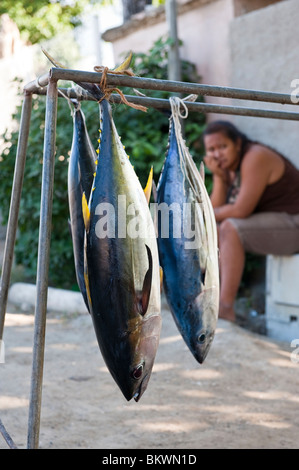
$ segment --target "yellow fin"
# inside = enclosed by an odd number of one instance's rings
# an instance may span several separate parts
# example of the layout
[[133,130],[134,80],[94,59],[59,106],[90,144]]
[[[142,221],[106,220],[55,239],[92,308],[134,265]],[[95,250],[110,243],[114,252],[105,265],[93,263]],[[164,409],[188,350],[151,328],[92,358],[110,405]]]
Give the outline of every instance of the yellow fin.
[[129,68],[132,58],[133,55],[132,52],[131,50],[128,56],[117,68],[113,69],[114,72],[123,72],[125,70]]
[[153,167],[151,167],[151,168],[148,179],[146,186],[144,190],[145,195],[147,200],[148,205],[149,204],[151,193],[152,188],[153,174]]
[[46,56],[48,59],[55,67],[60,68],[67,68],[61,64],[57,61],[42,47],[41,46],[42,51]]
[[82,198],[82,210],[84,222],[85,228],[87,230],[89,229],[90,217],[90,213],[85,193],[83,193]]
[[89,303],[89,306],[92,307],[91,297],[90,293],[89,280],[87,272],[84,272],[84,278],[86,290],[87,295]]
[[160,276],[160,292],[162,292],[163,286],[163,270],[161,266],[159,266]]

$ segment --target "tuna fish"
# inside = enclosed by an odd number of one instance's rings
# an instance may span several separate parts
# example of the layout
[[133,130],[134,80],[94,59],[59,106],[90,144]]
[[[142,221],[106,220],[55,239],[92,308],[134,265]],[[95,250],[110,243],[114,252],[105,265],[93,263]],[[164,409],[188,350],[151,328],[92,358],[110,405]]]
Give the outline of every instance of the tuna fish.
[[85,279],[89,295],[90,310],[99,346],[107,367],[127,400],[134,398],[137,402],[146,389],[151,373],[158,345],[161,327],[160,306],[160,282],[158,252],[154,226],[145,194],[118,136],[111,114],[111,106],[104,99],[101,103],[101,139],[99,156],[95,179],[88,206],[87,200],[83,199],[86,229]]
[[[137,402],[147,388],[158,346],[161,328],[160,303],[160,276],[157,244],[154,225],[148,205],[148,201],[118,135],[111,113],[111,108],[102,91],[97,85],[79,82],[79,85],[87,90],[96,100],[101,101],[101,122],[97,165],[90,195],[84,192],[82,198],[82,211],[85,228],[84,253],[84,278],[89,308],[93,322],[99,346],[108,369],[127,400],[134,398]],[[128,67],[131,55],[114,71],[120,73]],[[63,67],[48,54],[44,51],[48,58],[55,66]],[[146,189],[147,194],[150,181]]]
[[77,101],[74,101],[73,128],[73,137],[68,170],[68,194],[70,217],[70,226],[72,238],[75,268],[78,285],[83,296],[87,308],[89,308],[84,277],[84,244],[85,230],[82,209],[82,199],[83,193],[89,198],[93,182],[96,165],[97,154],[94,149],[87,131],[85,121],[85,117]]
[[[170,97],[172,112],[170,120],[169,141],[166,157],[157,188],[158,216],[158,242],[160,261],[163,271],[163,284],[168,303],[175,322],[184,340],[195,358],[199,363],[203,362],[208,352],[214,336],[217,321],[219,304],[219,274],[218,263],[217,230],[213,209],[202,177],[195,164],[182,137],[179,111],[181,104],[180,98]],[[169,231],[165,230],[165,220],[169,217]],[[163,214],[167,208],[168,212]]]

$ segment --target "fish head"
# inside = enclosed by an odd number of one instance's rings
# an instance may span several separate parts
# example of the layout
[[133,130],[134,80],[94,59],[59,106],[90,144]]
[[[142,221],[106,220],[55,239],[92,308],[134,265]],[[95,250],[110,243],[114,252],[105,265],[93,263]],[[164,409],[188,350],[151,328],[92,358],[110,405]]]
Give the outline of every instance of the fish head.
[[125,397],[129,402],[133,397],[136,402],[138,402],[145,391],[147,387],[151,374],[158,347],[161,328],[161,319],[160,315],[152,315],[143,320],[139,327],[130,333],[129,342],[131,346],[131,362],[127,374],[119,385]]
[[184,331],[184,338],[196,360],[200,363],[203,363],[208,353],[215,334],[217,322],[219,306],[218,295],[218,289],[212,287],[208,289],[205,289],[189,303],[185,313],[186,318],[188,318],[187,327],[188,331]]

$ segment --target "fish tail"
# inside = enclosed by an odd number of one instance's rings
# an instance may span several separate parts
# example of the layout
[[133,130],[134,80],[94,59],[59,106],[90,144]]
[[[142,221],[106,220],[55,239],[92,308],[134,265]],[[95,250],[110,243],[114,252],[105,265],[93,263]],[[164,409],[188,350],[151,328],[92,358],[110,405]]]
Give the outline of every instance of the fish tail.
[[42,47],[41,46],[42,51],[46,56],[48,59],[55,67],[60,68],[66,68],[66,67],[57,61]]
[[126,70],[127,70],[130,65],[132,58],[133,55],[132,52],[131,50],[129,54],[126,58],[119,66],[112,70],[115,72],[120,73]]

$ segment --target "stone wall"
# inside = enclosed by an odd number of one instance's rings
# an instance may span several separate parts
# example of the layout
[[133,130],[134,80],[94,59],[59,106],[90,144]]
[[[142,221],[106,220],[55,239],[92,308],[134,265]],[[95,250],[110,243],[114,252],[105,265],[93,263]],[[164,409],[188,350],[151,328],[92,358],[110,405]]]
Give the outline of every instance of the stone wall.
[[[231,72],[230,86],[245,88],[264,90],[289,94],[296,89],[291,87],[291,82],[295,79],[299,79],[298,16],[298,0],[287,0],[247,14],[237,18],[231,23],[230,32]],[[250,136],[276,148],[287,156],[299,167],[299,122],[260,118],[236,117],[230,118]],[[265,103],[247,102],[248,107],[262,107],[268,109],[277,109],[299,111],[298,107],[285,105],[284,107]],[[242,101],[234,101],[234,104],[244,105]]]

